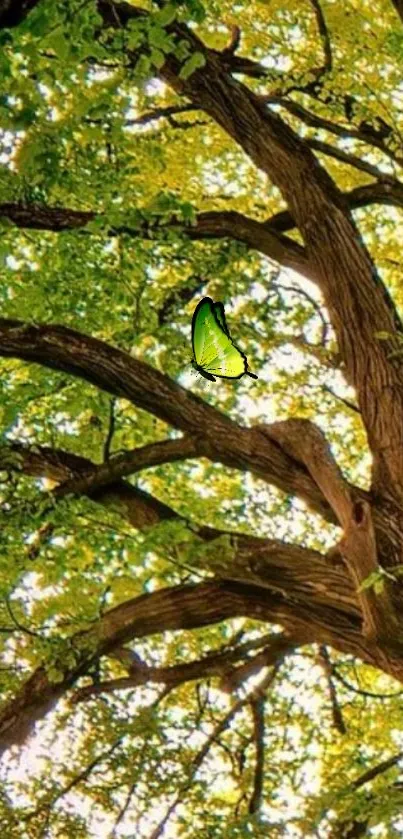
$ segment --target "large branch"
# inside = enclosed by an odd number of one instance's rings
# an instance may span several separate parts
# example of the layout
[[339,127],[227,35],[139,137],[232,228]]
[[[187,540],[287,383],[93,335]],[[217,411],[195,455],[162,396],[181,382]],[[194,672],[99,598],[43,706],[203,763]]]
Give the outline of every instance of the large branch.
[[[399,361],[390,359],[390,353],[400,348],[398,338],[403,328],[395,307],[380,279],[350,214],[345,199],[326,171],[319,163],[303,139],[273,111],[266,107],[254,93],[230,74],[220,54],[208,49],[192,29],[175,22],[167,28],[173,36],[186,40],[192,50],[203,54],[204,66],[185,79],[181,75],[181,64],[173,54],[168,56],[160,71],[161,78],[179,95],[198,105],[239,145],[256,165],[280,190],[303,237],[309,257],[318,275],[317,282],[322,291],[337,338],[349,383],[356,388],[361,415],[366,428],[374,464],[374,485],[380,494],[392,496],[399,504],[403,498],[403,371]],[[127,4],[98,0],[98,8],[106,27],[121,28],[144,12]],[[376,337],[381,331],[392,336],[389,341],[382,342]],[[139,57],[133,54],[133,62]]]
[[[75,656],[74,666],[65,664],[64,658],[57,662],[57,667],[63,674],[61,681],[56,683],[49,680],[45,667],[41,667],[27,680],[13,700],[5,706],[0,714],[0,743],[3,750],[14,744],[21,744],[32,730],[34,723],[45,716],[58,700],[91,666],[94,661],[130,640],[169,630],[202,627],[236,616],[245,616],[281,624],[295,637],[307,641],[312,640],[320,629],[319,641],[332,644],[337,648],[374,663],[374,651],[362,638],[353,600],[351,600],[351,612],[337,610],[337,596],[334,606],[322,605],[324,598],[319,585],[315,583],[311,588],[315,605],[304,597],[298,602],[297,598],[287,598],[267,587],[261,587],[229,580],[215,580],[207,583],[174,587],[144,595],[124,603],[106,613],[89,631],[79,633],[70,640]],[[292,554],[293,545],[291,549],[290,565],[295,565],[292,572],[299,577],[305,593],[308,585],[310,561],[323,563],[322,569],[316,571],[318,579],[325,580],[326,560],[315,552],[299,549],[301,562],[296,564]],[[331,576],[339,575],[341,581],[344,573],[333,568]],[[278,542],[284,558],[288,548]],[[262,562],[262,539],[258,551]],[[254,549],[254,540],[250,539],[252,557]]]
[[[261,652],[249,658],[237,648],[224,652],[211,653],[200,659],[168,666],[152,666],[143,661],[137,654],[125,649],[121,650],[115,657],[125,662],[129,672],[127,676],[85,686],[77,690],[73,698],[74,703],[81,702],[100,694],[129,689],[150,683],[161,683],[167,686],[174,687],[187,682],[213,676],[221,677],[221,687],[230,693],[237,688],[248,678],[259,673],[261,669],[275,664],[279,658],[294,650],[296,645],[286,633],[279,633],[272,636]],[[246,658],[246,663],[234,669],[233,663]]]
[[[181,223],[175,218],[161,226],[145,221],[137,227],[126,225],[110,227],[105,234],[110,236],[126,235],[139,238],[154,238],[159,233],[163,235],[167,229],[177,230],[191,240],[231,238],[241,242],[249,247],[257,250],[279,264],[292,269],[313,280],[315,271],[310,264],[304,248],[296,242],[278,232],[269,230],[263,224],[236,211],[212,211],[198,214],[191,226]],[[0,205],[0,216],[8,219],[19,228],[45,230],[56,232],[67,230],[85,230],[86,226],[95,219],[102,219],[102,215],[91,211],[82,211],[65,208],[54,208],[35,203],[5,202]]]
[[[353,210],[374,204],[382,204],[403,207],[403,184],[396,179],[388,176],[384,176],[376,181],[360,186],[354,188],[348,192],[344,193],[344,197],[350,209]],[[286,210],[277,213],[273,216],[269,217],[263,224],[266,229],[277,232],[284,232],[295,228],[296,223],[290,212]],[[311,146],[311,140],[307,142]]]
[[[145,221],[137,227],[115,225],[106,230],[106,235],[115,236],[123,234],[136,238],[155,238],[158,233],[163,235],[165,230],[176,230],[188,238],[194,240],[233,238],[262,253],[280,264],[291,268],[308,277],[312,277],[313,267],[310,263],[305,249],[291,238],[279,235],[295,227],[296,223],[289,211],[282,211],[262,222],[235,211],[210,211],[198,213],[191,225],[186,225],[175,218],[158,225]],[[102,219],[102,214],[94,211],[75,210],[67,207],[54,207],[34,202],[2,202],[0,206],[0,217],[8,218],[19,229],[34,229],[52,232],[62,232],[66,230],[76,230],[86,232],[87,225],[93,221]],[[310,146],[354,165],[362,164],[362,168],[377,179],[370,183],[359,186],[342,194],[351,211],[374,203],[403,207],[403,185],[398,179],[381,173],[376,167],[357,158],[357,164],[348,153],[320,142],[308,140]]]
[[[323,571],[323,557],[319,554],[310,553],[309,575],[301,580],[299,572],[305,553],[299,546],[283,545],[275,540],[253,540],[253,563],[251,559],[251,538],[232,533],[238,551],[229,563],[218,554],[207,566],[217,574],[242,581],[251,581],[281,593],[294,592],[293,596],[304,599],[318,598],[318,605],[329,604],[329,591],[336,609],[351,611],[354,599],[344,574],[340,575],[340,564],[334,575],[332,563],[326,565],[326,587],[320,582]],[[21,471],[29,475],[49,478],[60,483],[60,487],[66,487],[70,481],[76,492],[82,492],[107,507],[111,506],[136,528],[141,529],[175,518],[190,523],[176,512],[147,493],[122,481],[117,481],[108,486],[92,484],[91,475],[96,477],[99,468],[84,458],[62,451],[36,446],[32,448],[19,444],[12,444],[0,448],[0,468],[7,471]],[[261,427],[261,432],[270,437],[290,451],[290,438],[303,441],[302,454],[294,450],[294,456],[305,459],[319,484],[324,480],[324,490],[332,506],[338,513],[345,532],[344,538],[332,556],[343,555],[350,569],[351,577],[356,587],[360,586],[370,574],[379,569],[377,555],[373,556],[374,546],[373,525],[365,495],[345,482],[335,463],[329,462],[330,453],[322,450],[327,445],[324,439],[319,440],[319,449],[312,459],[309,444],[305,445],[309,432],[315,436],[321,433],[309,421],[292,420]],[[357,594],[361,606],[366,634],[384,638],[395,614],[386,591],[377,597],[373,589],[365,589]],[[385,540],[391,525],[387,511],[373,507],[372,515],[377,527],[378,541],[388,550]],[[209,541],[223,535],[223,531],[192,521],[192,529],[202,540]],[[337,497],[338,485],[343,499],[342,511]],[[363,507],[364,515],[357,521],[359,506]],[[142,458],[147,454],[148,446],[140,450]],[[29,548],[30,557],[36,547],[34,542]],[[40,529],[38,538],[39,544],[43,535]]]
[[84,473],[71,477],[58,486],[53,492],[54,498],[60,498],[70,494],[93,494],[102,487],[112,484],[124,477],[154,466],[169,463],[179,462],[192,457],[196,457],[198,453],[196,441],[186,436],[178,439],[169,439],[148,444],[119,454],[98,465],[94,465]]
[[[343,569],[331,567],[317,552],[282,544],[273,540],[264,546],[264,541],[245,537],[241,554],[244,562],[249,541],[249,567],[254,567],[254,554],[259,565],[257,576],[267,575],[267,588],[226,579],[193,585],[177,586],[138,597],[124,603],[109,611],[88,631],[79,633],[70,640],[76,663],[67,665],[63,656],[56,664],[63,675],[60,682],[51,682],[44,666],[36,670],[12,700],[4,706],[0,716],[0,743],[3,750],[14,744],[21,744],[32,730],[34,723],[45,716],[58,700],[83,675],[100,656],[107,655],[130,640],[169,630],[202,627],[233,617],[242,616],[281,624],[292,637],[306,643],[314,639],[375,664],[377,660],[373,644],[368,644],[361,634],[360,623],[352,594],[348,595],[348,585]],[[399,678],[403,679],[402,661],[390,659],[389,664],[381,659],[384,669]],[[270,573],[270,564],[277,561],[279,568],[276,584],[275,567]],[[294,592],[288,587],[293,576],[300,584],[295,583]]]
[[[197,440],[198,454],[232,468],[249,471],[286,492],[300,496],[310,507],[330,521],[335,521],[334,514],[304,467],[282,452],[281,447],[273,443],[257,428],[247,428],[239,425],[152,367],[122,351],[108,345],[103,342],[62,326],[39,326],[0,318],[0,356],[18,358],[36,363],[77,376],[116,396],[125,398]],[[356,491],[362,497],[367,497],[365,492]]]
[[[22,742],[31,730],[35,720],[43,717],[54,704],[90,667],[94,659],[111,652],[133,638],[172,628],[192,628],[239,615],[247,616],[282,624],[291,635],[307,641],[313,638],[378,665],[398,678],[403,678],[401,662],[391,654],[388,659],[362,636],[357,601],[343,565],[335,565],[317,552],[280,542],[239,535],[234,540],[234,555],[226,566],[219,551],[205,560],[205,567],[222,574],[227,571],[241,582],[225,579],[193,587],[181,586],[137,598],[110,611],[87,633],[80,633],[71,641],[76,653],[75,667],[66,670],[63,662],[58,666],[64,673],[62,683],[50,683],[44,667],[36,671],[0,716],[3,747]],[[45,475],[61,482],[73,472],[88,471],[88,461],[65,452],[36,448],[32,450],[15,444],[6,451],[1,451],[0,465],[6,469],[18,468],[32,475]],[[172,510],[146,494],[120,481],[112,486],[98,490],[100,502],[108,504],[109,498],[124,510],[127,506],[129,521],[141,528],[176,515]],[[211,540],[221,533],[202,526],[197,532],[200,538]]]
[[[243,583],[251,582],[284,596],[289,596],[295,602],[316,604],[321,609],[326,606],[359,619],[359,611],[354,592],[343,565],[329,560],[320,553],[273,539],[264,539],[212,528],[192,522],[192,531],[203,541],[210,541],[223,535],[230,535],[235,553],[229,558],[223,557],[220,551],[205,558],[203,567],[224,578],[230,577]],[[14,444],[9,448],[0,448],[0,468],[7,470],[18,469],[29,475],[47,477],[61,482],[73,472],[77,476],[88,473],[90,461],[62,451],[38,447],[31,449],[20,444]],[[108,507],[110,498],[114,508],[121,512],[134,527],[142,529],[172,518],[177,518],[187,522],[171,509],[148,494],[120,480],[110,487],[104,487],[89,496]],[[129,511],[125,510],[128,495],[130,499]],[[136,516],[137,505],[140,511]]]
[[[58,483],[66,482],[74,477],[78,479],[96,469],[96,465],[87,459],[62,450],[36,446],[32,447],[14,443],[7,446],[0,446],[0,468],[8,472],[16,471],[31,476],[48,478]],[[106,486],[102,485],[96,489],[88,487],[88,494],[94,501],[114,510],[121,515],[136,529],[151,527],[163,521],[179,518],[178,514],[171,508],[148,493],[121,479]],[[210,533],[210,529],[203,528],[204,539]],[[215,531],[211,528],[211,536],[215,536]]]
[[296,459],[304,463],[334,511],[344,531],[344,535],[338,546],[345,560],[356,588],[363,615],[363,632],[369,638],[381,640],[398,638],[400,632],[387,579],[379,593],[372,588],[365,586],[366,580],[381,571],[379,563],[372,514],[370,505],[362,501],[355,502],[354,497],[337,464],[333,457],[323,432],[309,420],[291,419],[286,421],[274,423],[262,429],[270,438],[279,442],[284,450]]
[[134,638],[139,638],[159,632],[170,630],[200,627],[245,614],[258,618],[262,616],[269,617],[270,607],[265,602],[266,593],[252,587],[213,582],[194,586],[179,586],[144,595],[129,601],[108,612],[89,632],[79,634],[71,639],[77,663],[67,668],[62,660],[58,665],[63,673],[63,679],[56,683],[49,679],[45,667],[41,667],[27,680],[13,700],[5,706],[0,714],[0,753],[13,744],[21,744],[32,730],[34,723],[45,716],[58,700],[91,665],[92,661]]
[[[304,603],[307,598],[321,607],[325,605],[358,617],[359,613],[353,589],[342,565],[327,561],[323,554],[276,540],[258,538],[231,532],[231,537],[235,550],[235,555],[228,559],[219,552],[205,560],[205,569],[210,570],[221,577],[230,577],[241,582],[249,581],[280,593],[293,592],[293,598]],[[45,477],[60,481],[73,471],[79,482],[81,474],[89,474],[89,461],[62,451],[36,447],[32,450],[19,444],[14,444],[9,450],[0,449],[0,469],[19,469],[29,475]],[[128,513],[122,512],[130,523],[139,530],[169,518],[182,518],[170,508],[162,504],[148,494],[120,481],[109,487],[100,488],[94,495],[88,487],[88,492],[92,498],[108,507],[109,497],[119,512],[122,491],[123,499],[131,492],[131,505]],[[229,532],[192,523],[192,530],[201,539],[208,542]],[[144,514],[143,507],[146,503],[151,505],[150,517]],[[140,515],[136,516],[137,503],[140,507]],[[326,573],[326,584],[321,580]]]

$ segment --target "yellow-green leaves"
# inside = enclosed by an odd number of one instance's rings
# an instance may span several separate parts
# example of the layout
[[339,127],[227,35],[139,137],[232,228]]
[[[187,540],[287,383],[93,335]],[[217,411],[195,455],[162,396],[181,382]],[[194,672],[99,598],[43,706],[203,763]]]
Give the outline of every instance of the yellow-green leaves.
[[191,57],[187,60],[181,69],[180,74],[180,78],[185,80],[191,76],[196,70],[202,68],[205,64],[206,61],[204,55],[200,52],[194,52]]

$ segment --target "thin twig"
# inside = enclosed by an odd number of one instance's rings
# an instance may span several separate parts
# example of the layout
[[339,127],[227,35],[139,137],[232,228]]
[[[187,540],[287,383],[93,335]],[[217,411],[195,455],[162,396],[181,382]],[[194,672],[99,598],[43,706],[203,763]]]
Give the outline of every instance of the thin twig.
[[319,662],[323,669],[327,682],[328,689],[332,710],[332,714],[334,726],[339,733],[344,735],[347,731],[342,712],[338,698],[337,693],[332,677],[333,672],[332,665],[326,645],[321,645],[319,649]]
[[267,689],[273,681],[277,674],[280,665],[277,665],[267,674],[258,687],[251,690],[245,697],[240,699],[235,703],[227,714],[222,718],[195,757],[191,764],[189,773],[187,779],[180,789],[174,800],[167,810],[163,818],[149,836],[149,839],[159,839],[169,819],[183,799],[184,795],[188,792],[192,785],[196,774],[202,763],[205,758],[221,733],[227,730],[234,717],[249,703],[257,696]]
[[338,670],[337,665],[333,664],[332,667],[332,675],[339,681],[343,684],[345,688],[359,695],[370,698],[385,699],[392,699],[400,696],[403,694],[403,690],[392,693],[382,694],[366,690],[362,688],[358,688],[351,684]]
[[332,396],[336,399],[341,402],[347,407],[357,413],[360,413],[360,410],[357,405],[344,397],[341,396],[335,392],[327,385],[323,385],[322,390]]

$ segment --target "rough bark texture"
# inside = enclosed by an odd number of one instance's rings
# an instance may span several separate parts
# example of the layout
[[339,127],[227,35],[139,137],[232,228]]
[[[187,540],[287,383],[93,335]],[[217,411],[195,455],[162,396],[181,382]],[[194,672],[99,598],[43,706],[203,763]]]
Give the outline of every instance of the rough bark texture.
[[[169,629],[196,628],[241,615],[282,625],[294,645],[315,641],[361,658],[403,681],[403,624],[400,586],[388,578],[381,590],[361,588],[368,576],[402,563],[403,503],[403,376],[401,359],[389,357],[403,331],[396,309],[375,269],[351,215],[351,209],[375,200],[402,205],[403,187],[394,177],[342,194],[313,153],[315,145],[304,141],[269,107],[276,97],[262,100],[231,74],[264,76],[265,68],[228,50],[209,50],[192,30],[174,22],[168,29],[204,55],[205,65],[184,81],[178,61],[170,54],[160,74],[175,92],[217,122],[280,191],[288,209],[263,223],[236,213],[202,213],[184,235],[196,239],[230,236],[313,279],[322,292],[336,334],[347,380],[354,386],[373,459],[373,483],[370,493],[350,485],[341,473],[321,431],[310,422],[295,420],[252,428],[240,426],[151,367],[102,342],[62,326],[40,326],[0,319],[0,355],[58,369],[133,403],[183,432],[184,438],[155,444],[118,456],[101,467],[66,452],[13,444],[0,449],[0,468],[53,478],[59,485],[54,492],[55,501],[67,493],[86,494],[103,505],[117,507],[132,525],[141,529],[178,515],[165,504],[125,482],[124,476],[155,464],[201,456],[235,469],[246,470],[287,493],[296,495],[327,521],[341,528],[340,540],[328,556],[284,542],[231,534],[233,555],[229,561],[219,550],[210,553],[203,568],[215,577],[200,585],[172,587],[126,602],[105,614],[92,629],[70,639],[76,663],[68,667],[61,661],[62,681],[52,684],[43,666],[37,669],[0,714],[1,747],[23,742],[33,726],[99,657],[113,653],[127,641]],[[18,226],[55,231],[84,228],[96,213],[14,203],[0,205],[0,212]],[[130,21],[148,13],[129,4],[100,0],[97,5],[106,29],[123,27]],[[36,3],[0,3],[0,26],[16,26]],[[330,125],[298,105],[293,116],[344,135],[344,129]],[[223,533],[192,521],[192,528],[200,540],[212,542]],[[117,227],[107,234],[150,235],[147,224],[139,232]],[[324,64],[316,72],[316,83],[332,58],[324,40]],[[334,157],[363,169],[353,155],[337,152]],[[303,246],[283,234],[295,226],[301,235]],[[363,141],[370,136],[361,128],[351,135]],[[378,341],[376,332],[388,332],[390,341]],[[376,177],[376,167],[366,163],[364,171]],[[384,151],[384,144],[376,136],[372,145]],[[393,0],[397,12],[402,16],[400,0]],[[315,146],[319,152],[330,154],[329,148]]]
[[[276,231],[275,226],[271,230],[267,223],[259,222],[236,211],[213,211],[199,214],[194,224],[185,226],[174,219],[159,228],[159,232],[169,229],[181,231],[188,238],[192,240],[231,237],[260,252],[276,262],[292,269],[311,279],[315,278],[314,268],[310,264],[303,247],[289,238]],[[86,224],[101,216],[93,212],[86,212],[63,208],[55,208],[35,203],[9,203],[0,203],[0,216],[12,221],[17,227],[58,232],[77,229],[85,232]],[[155,227],[146,222],[135,229],[127,225],[110,227],[107,235],[114,236],[123,234],[133,237],[149,238],[158,232]]]

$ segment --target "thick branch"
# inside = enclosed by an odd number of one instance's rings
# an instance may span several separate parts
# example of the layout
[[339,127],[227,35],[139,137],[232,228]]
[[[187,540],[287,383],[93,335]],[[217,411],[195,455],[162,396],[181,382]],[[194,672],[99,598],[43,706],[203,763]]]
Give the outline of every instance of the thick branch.
[[[343,194],[351,211],[366,206],[373,204],[383,204],[403,207],[403,186],[399,180],[384,175],[381,180],[378,172],[378,180],[374,182],[357,187]],[[284,232],[295,228],[296,224],[291,214],[287,211],[280,211],[266,220],[263,225],[266,229],[278,232]],[[315,143],[315,147],[322,146],[324,144]],[[307,144],[312,145],[311,140]]]
[[[263,224],[236,211],[213,211],[199,214],[192,225],[185,225],[174,218],[160,226],[147,221],[135,228],[128,225],[115,226],[106,231],[106,235],[113,236],[124,235],[140,238],[154,238],[168,229],[178,230],[185,236],[192,240],[231,238],[259,251],[277,263],[290,268],[314,280],[314,271],[302,246],[280,233],[269,230]],[[92,211],[81,211],[64,208],[55,208],[33,203],[1,203],[0,208],[0,216],[7,218],[20,228],[46,230],[57,232],[65,230],[85,230],[86,225],[102,216]]]
[[[79,689],[74,695],[73,699],[75,703],[81,702],[100,694],[113,692],[117,690],[125,690],[150,683],[162,683],[168,686],[173,687],[189,681],[197,680],[211,676],[222,677],[221,688],[227,692],[234,692],[251,674],[258,674],[262,668],[275,664],[279,658],[292,651],[296,646],[287,635],[280,634],[272,637],[271,642],[263,651],[249,659],[241,648],[219,653],[211,653],[202,659],[166,667],[162,666],[156,667],[148,665],[140,659],[137,655],[125,650],[130,658],[130,672],[129,676],[89,685]],[[232,668],[232,662],[247,658],[246,663],[240,667]]]
[[399,752],[393,756],[379,763],[365,772],[353,781],[351,785],[353,789],[358,789],[380,775],[386,772],[391,768],[395,766],[403,760],[403,752]]
[[[319,553],[276,541],[237,536],[235,546],[235,554],[230,563],[235,575],[260,581],[260,586],[226,579],[189,586],[178,586],[142,596],[126,602],[108,612],[88,631],[74,636],[70,642],[75,655],[75,665],[66,665],[64,659],[56,664],[63,673],[63,679],[57,683],[50,682],[45,669],[40,667],[24,685],[0,716],[1,742],[5,748],[14,743],[21,743],[30,732],[35,721],[43,717],[55,703],[91,666],[94,661],[134,638],[174,629],[200,627],[240,615],[282,624],[290,635],[307,641],[313,638],[371,662],[376,663],[376,650],[362,638],[356,605],[343,568],[330,564]],[[403,678],[399,660],[386,662],[381,659],[385,670]]]
[[[305,549],[273,540],[262,540],[236,535],[237,554],[229,563],[218,555],[209,559],[209,567],[221,576],[230,576],[243,582],[248,580],[286,595],[292,591],[301,602],[314,601],[320,606],[327,604],[348,612],[354,611],[354,600],[344,575],[340,573],[340,567],[328,564],[325,572],[327,583],[323,584],[323,557],[314,551],[309,553],[309,574],[301,577],[300,568],[308,562],[308,555]],[[65,452],[36,447],[32,450],[19,444],[0,449],[0,467],[9,470],[20,470],[35,476],[45,476],[60,482],[73,473],[80,479],[81,474],[89,474],[92,467],[89,461]],[[124,515],[132,525],[141,529],[171,518],[181,518],[174,511],[145,492],[121,481],[90,494],[93,498],[106,506],[110,504]],[[339,550],[352,565],[350,571],[357,587],[375,570],[379,570],[367,549],[361,550],[362,535],[354,542],[351,537],[351,523],[347,521],[346,539],[339,546]],[[367,601],[373,609],[388,607],[388,622],[393,620],[393,610],[387,599],[385,606],[386,591],[376,596],[370,588],[359,593],[364,615]],[[193,530],[204,540],[208,541],[222,535],[222,531],[204,526],[198,528],[193,524]],[[265,427],[265,432],[284,440],[285,429],[280,424]],[[388,525],[378,516],[378,526],[384,530]],[[378,635],[385,636],[385,629],[382,623],[377,629]],[[355,498],[357,492],[351,489],[347,491]],[[372,625],[370,616],[366,621],[366,627]],[[297,428],[299,421],[288,421]],[[306,437],[306,428],[300,438]],[[343,481],[341,474],[336,479]],[[353,569],[356,561],[358,570]],[[364,497],[360,503],[366,504]]]
[[[403,329],[394,304],[376,273],[374,266],[354,224],[343,196],[302,139],[275,113],[265,108],[253,92],[227,74],[223,69],[218,58],[186,29],[186,36],[194,47],[203,52],[205,66],[184,80],[180,76],[180,66],[170,55],[161,71],[162,77],[177,93],[197,102],[244,150],[254,162],[280,190],[303,237],[310,257],[318,272],[318,283],[323,293],[336,334],[348,381],[356,388],[362,417],[374,458],[374,483],[380,494],[390,494],[400,503],[403,492],[403,376],[401,365],[390,360],[390,352],[399,349],[398,335]],[[124,26],[126,9],[114,3],[114,8]],[[378,332],[386,332],[393,337],[382,345],[376,336]]]
[[197,456],[197,446],[195,441],[188,437],[183,437],[175,440],[170,439],[149,444],[139,448],[116,455],[100,465],[94,466],[86,473],[69,479],[58,486],[53,493],[56,498],[60,498],[70,494],[93,494],[95,490],[113,483],[126,476],[157,465],[176,462],[192,457]]
[[[187,629],[205,626],[236,616],[249,616],[260,620],[283,621],[286,611],[297,632],[305,633],[312,624],[312,609],[302,608],[300,618],[294,606],[283,604],[282,598],[270,594],[269,590],[250,585],[244,585],[226,580],[195,585],[179,586],[144,595],[124,603],[108,612],[88,631],[74,636],[70,642],[75,654],[75,666],[66,665],[64,659],[58,662],[58,667],[63,673],[62,681],[55,683],[50,681],[44,667],[39,668],[22,687],[19,692],[0,714],[0,742],[3,750],[13,744],[22,743],[32,729],[34,722],[43,717],[99,656],[106,655],[112,650],[134,638],[138,638],[173,629]],[[350,651],[360,649],[361,645],[358,628],[350,621],[342,617],[342,633],[350,625],[351,643],[346,642]],[[338,619],[329,610],[329,628],[338,624]]]
[[289,493],[297,494],[325,517],[334,522],[334,517],[322,493],[309,476],[305,468],[298,464],[257,429],[242,428],[215,409],[156,370],[143,362],[98,340],[61,326],[32,326],[16,321],[0,319],[0,356],[19,358],[34,362],[78,376],[116,396],[123,397],[198,440],[198,453],[230,467],[249,471]]
[[[64,482],[75,476],[79,477],[83,474],[87,474],[97,466],[89,460],[62,450],[36,446],[31,448],[18,443],[14,443],[9,446],[0,446],[0,468],[10,472],[15,471],[36,477],[46,477],[56,482]],[[141,529],[153,526],[163,521],[178,517],[174,510],[146,492],[124,481],[120,480],[90,493],[91,498],[106,507],[112,507],[114,511],[120,513],[134,528]],[[205,527],[206,537],[209,529]],[[211,533],[215,535],[213,529]]]
[[[312,138],[307,138],[306,143],[310,148],[323,154],[338,160],[361,171],[363,171],[375,178],[387,177],[379,168],[356,155],[343,149],[320,140]],[[350,203],[350,208],[353,208]]]
[[[362,836],[367,836],[367,830],[370,819],[370,813],[367,817],[363,814],[362,818],[356,819],[347,818],[340,821],[335,824],[331,832],[330,839],[357,839]],[[393,756],[381,762],[365,772],[357,778],[346,788],[346,792],[357,790],[369,783],[380,775],[397,765],[403,760],[403,752],[399,752]],[[368,804],[376,804],[376,793],[367,793],[366,799]],[[402,789],[398,781],[389,787],[388,791],[391,795],[395,789]]]
[[398,632],[398,624],[389,590],[388,580],[385,580],[380,591],[365,586],[365,582],[370,576],[381,572],[378,560],[375,534],[370,505],[363,501],[354,502],[350,489],[332,455],[323,433],[308,420],[290,419],[262,428],[271,439],[278,440],[284,449],[296,459],[303,462],[318,485],[334,511],[345,533],[338,547],[344,558],[356,587],[362,610],[364,634],[373,639],[397,638]]

